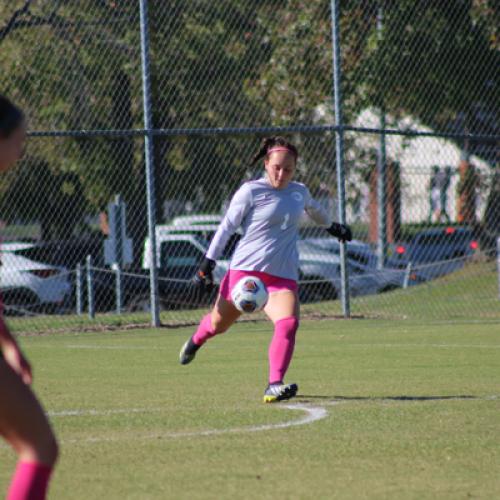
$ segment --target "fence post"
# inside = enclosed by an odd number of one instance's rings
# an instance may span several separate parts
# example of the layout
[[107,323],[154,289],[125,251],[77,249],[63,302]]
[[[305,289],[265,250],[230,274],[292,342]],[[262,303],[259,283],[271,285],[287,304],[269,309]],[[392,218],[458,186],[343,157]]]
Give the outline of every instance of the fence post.
[[144,116],[144,128],[146,181],[147,195],[148,227],[148,235],[150,243],[150,290],[151,312],[151,320],[152,326],[156,327],[160,326],[158,295],[158,278],[156,252],[156,235],[155,231],[156,221],[154,168],[151,105],[150,76],[149,43],[149,33],[147,0],[140,0],[140,23],[141,45],[141,60]]
[[405,274],[404,276],[403,287],[404,289],[408,288],[409,283],[412,270],[412,261],[408,262],[407,266],[405,270]]
[[86,272],[87,280],[88,302],[88,315],[89,319],[95,319],[94,289],[93,278],[92,259],[91,255],[88,255],[86,259]]
[[[387,211],[386,207],[387,199],[387,183],[386,136],[384,132],[386,125],[385,107],[381,103],[380,112],[380,119],[379,126],[381,130],[377,158],[377,252],[377,269],[382,269],[385,265],[387,249]],[[379,44],[382,38],[383,20],[383,7],[379,5],[377,16],[377,33]],[[382,91],[379,96],[383,96]]]
[[[338,215],[340,223],[345,224],[346,220],[345,199],[345,189],[344,154],[344,129],[342,109],[341,74],[340,38],[339,23],[340,10],[339,9],[339,0],[331,0],[331,12],[333,63],[334,105],[335,118],[336,158],[337,185],[338,197]],[[346,248],[346,244],[341,241],[340,246],[341,274],[341,295],[343,314],[346,318],[350,316],[349,283],[347,271]]]
[[497,262],[498,282],[498,288],[499,300],[500,298],[500,237],[498,237],[497,240]]
[[122,296],[122,280],[121,269],[120,265],[117,263],[113,265],[115,273],[116,298],[116,313],[120,315],[122,312],[122,307],[123,303]]
[[78,316],[81,316],[83,313],[83,279],[82,268],[81,263],[78,263],[76,269],[76,285],[75,289],[76,293],[76,311]]

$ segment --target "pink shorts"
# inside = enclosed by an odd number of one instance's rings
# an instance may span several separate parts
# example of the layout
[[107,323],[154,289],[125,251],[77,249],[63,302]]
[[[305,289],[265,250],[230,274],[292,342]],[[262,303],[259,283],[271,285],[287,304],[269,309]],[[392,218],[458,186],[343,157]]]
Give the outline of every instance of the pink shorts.
[[229,270],[222,279],[220,286],[220,295],[228,301],[231,301],[231,292],[236,283],[242,278],[246,276],[255,276],[262,280],[266,287],[269,293],[286,290],[297,292],[298,288],[297,282],[295,280],[278,277],[264,272],[255,271],[233,270]]

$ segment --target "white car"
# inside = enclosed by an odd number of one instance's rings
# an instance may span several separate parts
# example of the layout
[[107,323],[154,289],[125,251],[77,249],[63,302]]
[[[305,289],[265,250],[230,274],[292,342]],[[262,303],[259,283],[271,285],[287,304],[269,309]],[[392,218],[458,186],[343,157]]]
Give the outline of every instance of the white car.
[[[385,269],[380,271],[373,267],[362,264],[355,260],[348,258],[347,265],[349,289],[352,296],[366,295],[380,293],[395,289],[402,286],[404,277],[404,272],[397,270],[389,270]],[[341,264],[340,256],[318,248],[304,240],[299,240],[297,246],[299,253],[300,271],[303,277],[302,281],[306,283],[310,280],[306,277],[314,275],[321,276],[333,283],[336,290],[340,291],[341,287],[341,272],[340,268]]]
[[[368,267],[377,267],[377,257],[370,245],[359,240],[353,240],[346,243],[347,257],[349,259],[357,262]],[[336,255],[340,255],[340,243],[336,238],[330,237],[307,237],[302,240],[322,250],[327,251]]]
[[18,244],[14,245],[4,244],[0,253],[1,264],[0,269],[0,290],[7,312],[21,313],[29,309],[42,310],[52,310],[62,306],[71,291],[71,283],[66,269],[41,263],[16,254],[15,250],[27,248],[29,244]]

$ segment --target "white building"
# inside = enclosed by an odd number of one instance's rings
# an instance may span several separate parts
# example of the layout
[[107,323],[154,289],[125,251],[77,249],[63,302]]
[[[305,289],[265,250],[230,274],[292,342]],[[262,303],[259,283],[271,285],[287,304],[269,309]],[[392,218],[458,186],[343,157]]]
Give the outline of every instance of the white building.
[[[447,190],[447,198],[446,211],[452,221],[456,221],[457,213],[457,185],[459,178],[457,169],[460,163],[462,151],[455,143],[446,139],[430,137],[410,137],[395,135],[386,135],[386,142],[387,160],[399,161],[401,172],[401,197],[402,223],[409,223],[428,221],[430,210],[430,183],[434,165],[442,169],[448,166],[452,168],[451,181]],[[479,220],[484,211],[489,190],[489,183],[491,179],[491,168],[486,162],[475,156],[471,156],[469,161],[477,168],[484,187],[478,191],[477,202],[477,216]],[[410,118],[405,118],[396,122],[392,121],[387,116],[387,122],[392,124],[387,127],[402,130],[408,129],[426,132],[433,132],[429,128]],[[379,117],[373,110],[366,110],[360,114],[354,126],[370,128],[379,128]],[[378,134],[356,133],[355,144],[361,148],[378,148],[379,138]],[[367,222],[368,210],[364,210],[364,217]],[[368,191],[365,187],[363,196],[368,196]],[[367,207],[368,199],[363,205]],[[350,155],[348,150],[345,155]]]

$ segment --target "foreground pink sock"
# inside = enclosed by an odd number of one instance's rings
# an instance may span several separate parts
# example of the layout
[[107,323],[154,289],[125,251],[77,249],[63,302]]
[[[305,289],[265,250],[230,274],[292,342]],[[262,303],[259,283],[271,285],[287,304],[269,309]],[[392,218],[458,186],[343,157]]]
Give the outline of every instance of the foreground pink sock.
[[211,322],[211,315],[207,313],[202,319],[196,332],[193,336],[192,339],[195,344],[199,346],[203,345],[208,339],[216,335],[216,333],[213,328]]
[[282,382],[286,372],[288,368],[294,351],[296,331],[297,331],[299,322],[296,317],[287,317],[276,322],[274,334],[268,351],[270,368],[269,375],[269,383]]
[[35,462],[29,462],[19,461],[7,494],[7,500],[44,500],[46,497],[46,493],[52,469],[50,466]]

